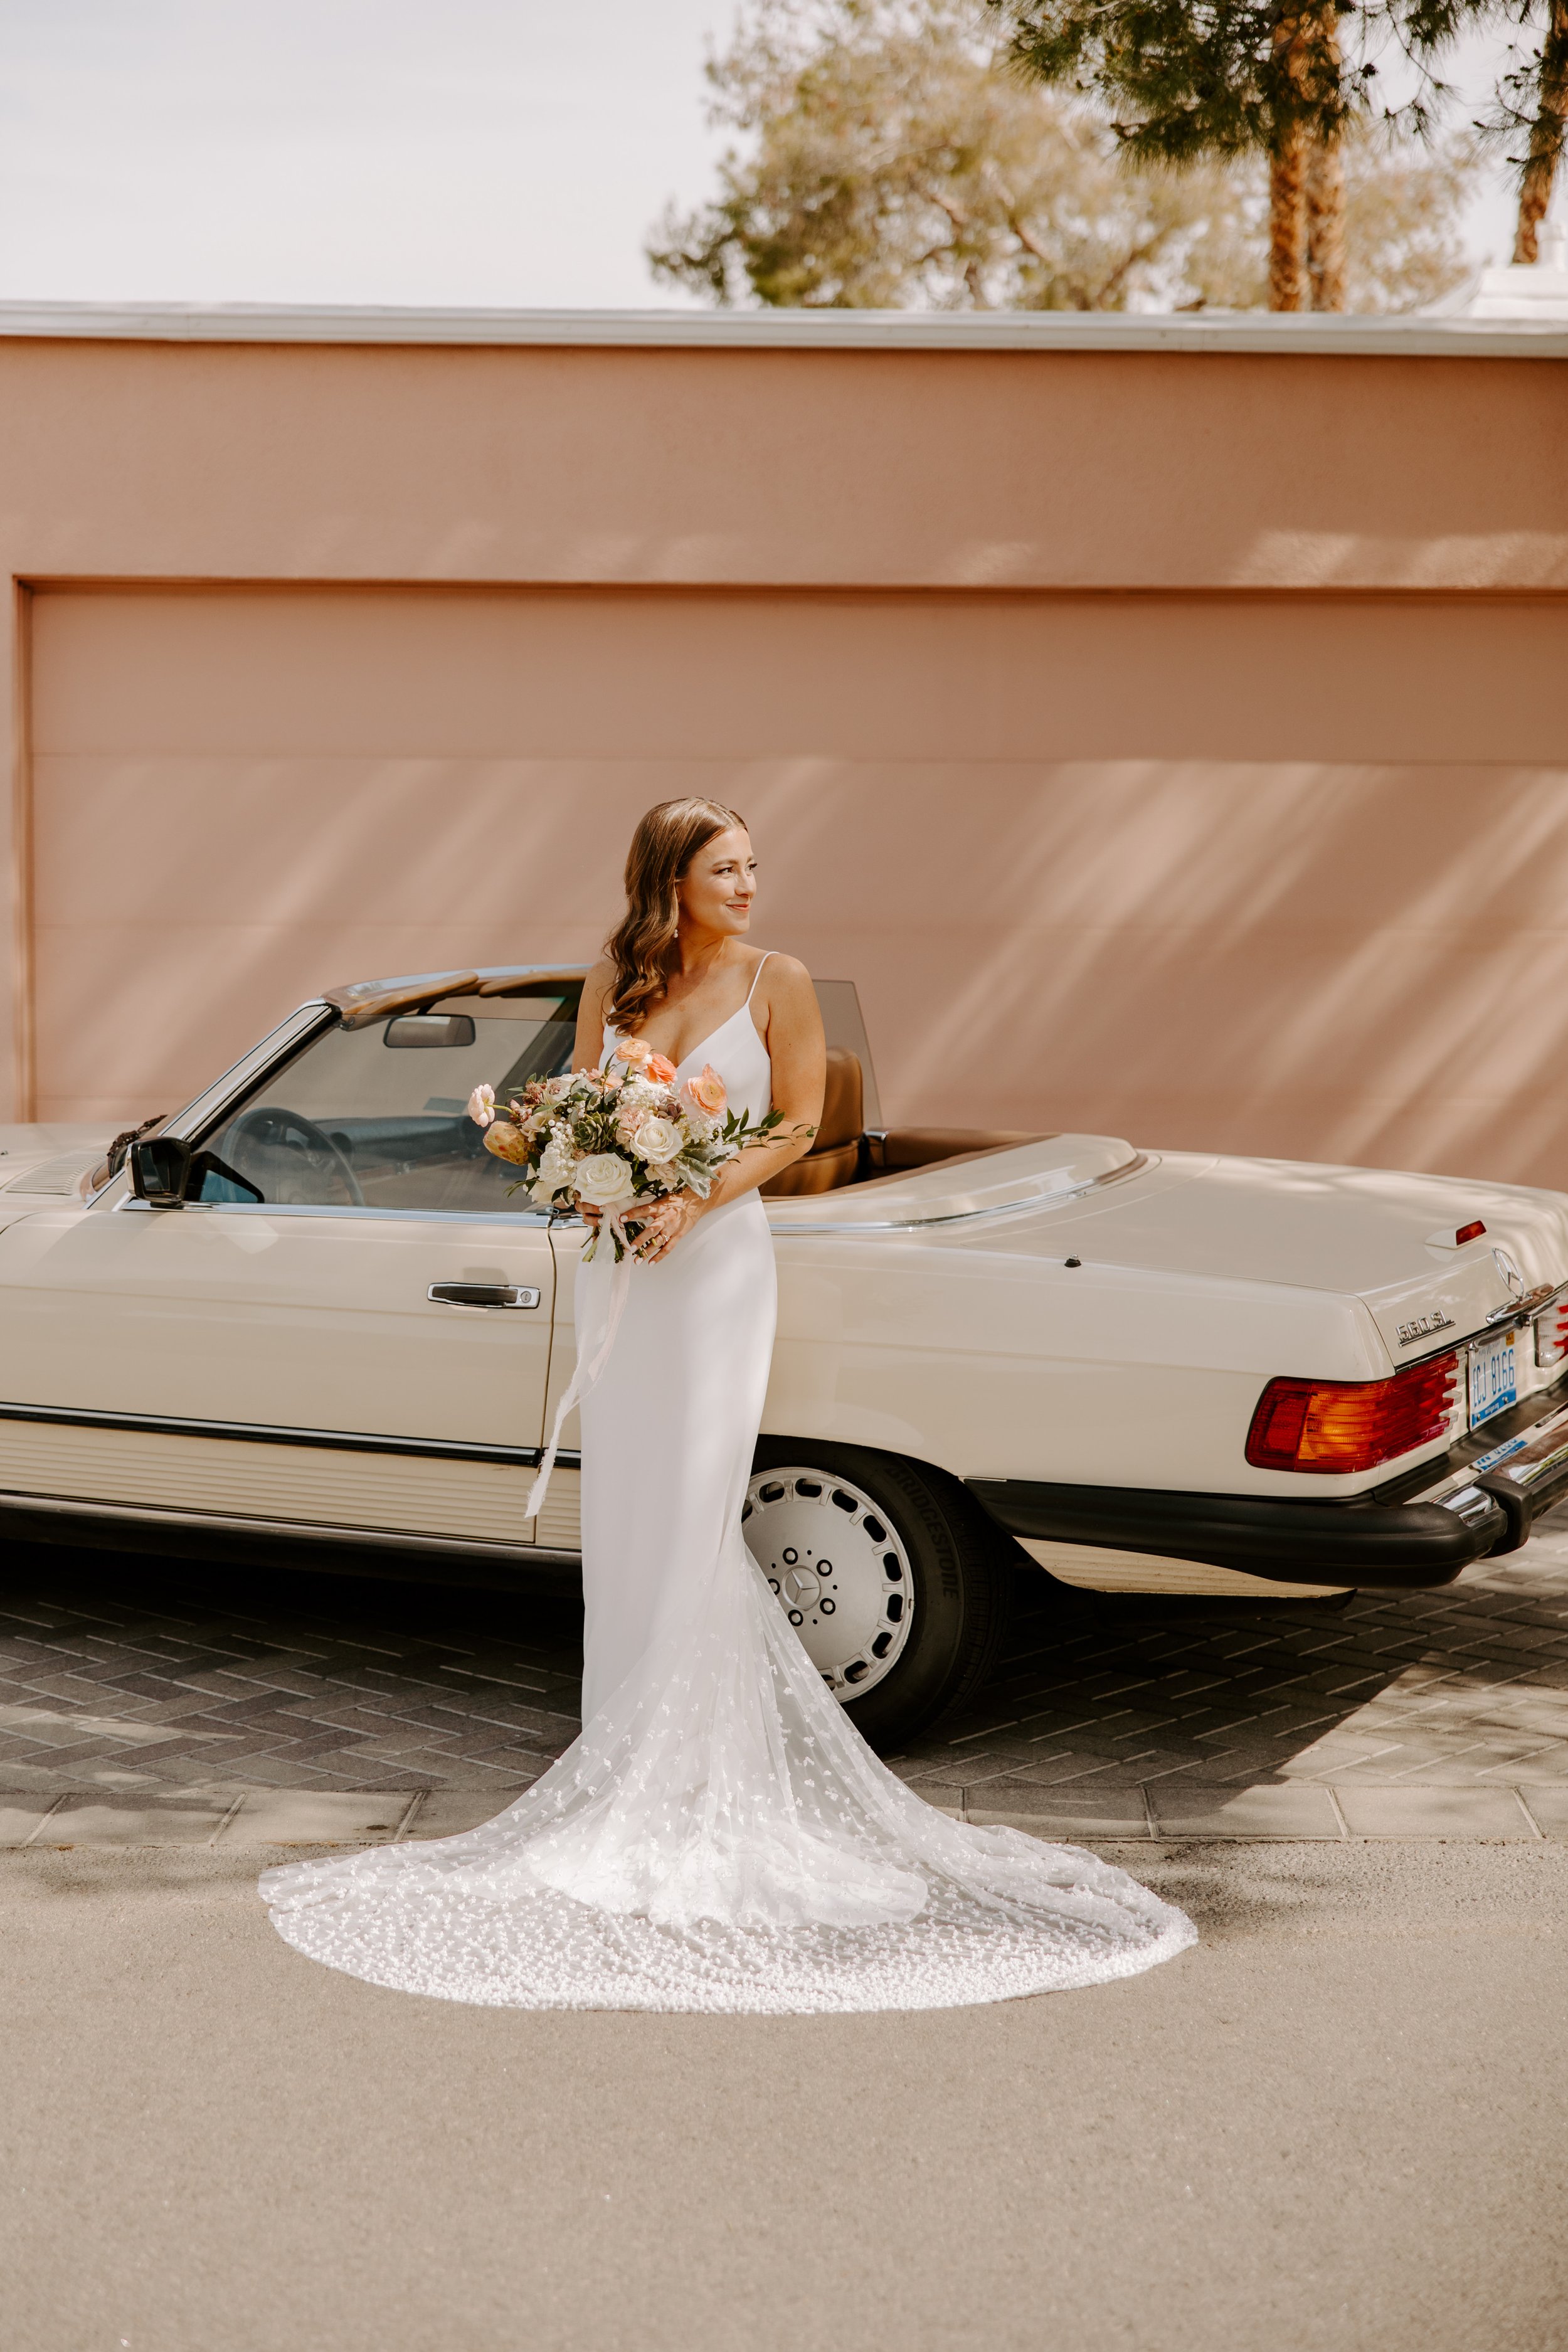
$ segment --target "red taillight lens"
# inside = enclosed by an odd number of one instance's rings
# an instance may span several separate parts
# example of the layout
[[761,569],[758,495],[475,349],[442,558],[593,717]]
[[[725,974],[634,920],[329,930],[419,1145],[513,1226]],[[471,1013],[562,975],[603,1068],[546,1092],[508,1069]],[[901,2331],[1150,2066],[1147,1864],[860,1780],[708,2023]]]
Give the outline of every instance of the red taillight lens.
[[1535,1362],[1540,1367],[1554,1366],[1568,1357],[1568,1301],[1563,1301],[1550,1309],[1535,1322]]
[[1383,1380],[1364,1382],[1328,1382],[1280,1378],[1269,1381],[1254,1413],[1245,1451],[1247,1463],[1258,1468],[1340,1475],[1364,1471],[1447,1434],[1458,1374],[1458,1357],[1452,1353]]

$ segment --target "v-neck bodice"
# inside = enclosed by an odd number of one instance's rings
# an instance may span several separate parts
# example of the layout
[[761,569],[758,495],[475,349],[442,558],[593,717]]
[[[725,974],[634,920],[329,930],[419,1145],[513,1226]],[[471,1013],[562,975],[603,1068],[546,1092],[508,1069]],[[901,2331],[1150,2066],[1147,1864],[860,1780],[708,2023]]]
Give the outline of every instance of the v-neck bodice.
[[[677,1081],[682,1084],[710,1062],[724,1082],[730,1108],[759,1120],[771,1107],[771,1059],[752,1017],[751,1007],[757,976],[753,974],[752,990],[742,1005],[704,1038],[677,1065]],[[619,1043],[619,1034],[607,1024],[605,1029],[601,1067],[612,1058]]]

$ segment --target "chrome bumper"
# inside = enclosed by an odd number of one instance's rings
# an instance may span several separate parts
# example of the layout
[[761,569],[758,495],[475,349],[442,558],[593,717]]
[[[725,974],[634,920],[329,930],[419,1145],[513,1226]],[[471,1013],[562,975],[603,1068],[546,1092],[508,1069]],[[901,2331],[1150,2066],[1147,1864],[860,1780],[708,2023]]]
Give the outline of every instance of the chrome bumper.
[[1568,1403],[1549,1400],[1543,1415],[1457,1468],[1448,1468],[1434,1486],[1408,1496],[1409,1503],[1436,1504],[1471,1523],[1489,1507],[1502,1513],[1507,1533],[1488,1547],[1498,1555],[1521,1548],[1534,1523],[1568,1493]]

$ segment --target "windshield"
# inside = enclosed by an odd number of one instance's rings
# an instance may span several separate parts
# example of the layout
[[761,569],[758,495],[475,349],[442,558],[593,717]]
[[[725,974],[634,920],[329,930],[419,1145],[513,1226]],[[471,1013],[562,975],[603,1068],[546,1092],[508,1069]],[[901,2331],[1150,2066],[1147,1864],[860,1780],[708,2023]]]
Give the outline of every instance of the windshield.
[[333,1025],[304,1046],[200,1139],[208,1152],[243,1183],[209,1170],[198,1197],[211,1202],[255,1202],[312,1206],[360,1206],[456,1213],[519,1213],[531,1205],[515,1185],[518,1171],[484,1150],[482,1131],[467,1115],[468,1097],[477,1085],[489,1082],[501,1099],[531,1079],[569,1068],[581,983],[574,981],[519,997],[454,996],[353,1029]]

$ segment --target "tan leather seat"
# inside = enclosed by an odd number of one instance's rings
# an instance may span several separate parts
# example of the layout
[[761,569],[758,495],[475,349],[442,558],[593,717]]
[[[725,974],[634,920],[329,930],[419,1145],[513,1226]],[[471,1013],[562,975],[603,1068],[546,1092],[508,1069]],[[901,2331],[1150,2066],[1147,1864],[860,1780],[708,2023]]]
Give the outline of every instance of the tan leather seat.
[[858,1171],[862,1154],[863,1085],[859,1056],[845,1049],[829,1048],[824,1108],[818,1132],[808,1154],[786,1168],[760,1189],[769,1197],[822,1192],[853,1182]]

